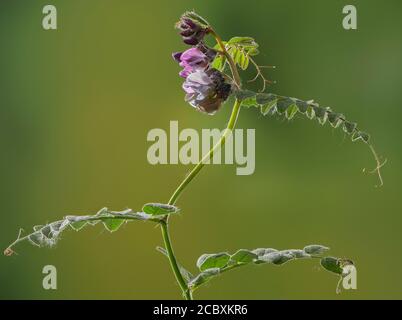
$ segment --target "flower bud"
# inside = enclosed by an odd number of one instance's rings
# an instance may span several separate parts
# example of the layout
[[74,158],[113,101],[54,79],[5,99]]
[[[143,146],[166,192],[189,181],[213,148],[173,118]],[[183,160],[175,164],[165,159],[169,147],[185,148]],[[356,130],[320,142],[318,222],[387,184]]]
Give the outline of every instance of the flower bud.
[[200,43],[208,32],[208,26],[205,20],[204,20],[193,12],[188,12],[183,14],[178,23],[176,24],[176,28],[179,29],[181,35],[184,43],[190,45],[194,46]]

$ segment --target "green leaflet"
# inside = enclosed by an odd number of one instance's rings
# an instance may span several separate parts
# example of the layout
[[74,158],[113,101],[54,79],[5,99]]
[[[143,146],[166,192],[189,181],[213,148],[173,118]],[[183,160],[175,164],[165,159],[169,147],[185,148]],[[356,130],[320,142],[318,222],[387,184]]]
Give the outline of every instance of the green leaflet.
[[244,249],[240,249],[234,254],[230,257],[231,261],[238,264],[245,264],[253,262],[256,259],[258,259],[258,255],[255,253],[251,251]]
[[[246,70],[248,68],[250,61],[250,57],[257,55],[259,53],[258,48],[259,46],[253,38],[249,37],[233,37],[228,41],[224,43],[227,51],[233,60],[235,64],[239,66],[242,70]],[[216,62],[216,66],[221,66],[220,62]]]
[[211,67],[220,71],[223,72],[223,71],[225,67],[226,61],[226,57],[218,54],[215,58],[211,65]]
[[307,253],[308,254],[315,256],[319,256],[328,251],[329,249],[329,248],[324,246],[318,245],[311,245],[304,247],[303,251]]
[[148,203],[143,206],[142,210],[147,214],[154,216],[168,215],[174,213],[178,213],[179,209],[176,207],[172,205],[156,203]]
[[332,257],[326,257],[320,260],[320,262],[322,267],[328,271],[338,274],[342,274],[342,268],[340,264],[340,259]]
[[192,290],[194,291],[195,289],[209,281],[210,279],[218,275],[219,275],[221,269],[217,268],[212,268],[207,270],[206,270],[197,275],[197,276],[188,283],[188,287]]
[[230,45],[237,45],[245,47],[258,47],[258,45],[253,38],[249,37],[238,37],[238,36],[230,39],[227,43]]
[[215,268],[221,268],[225,267],[228,263],[230,259],[230,255],[228,253],[222,252],[224,253],[210,254],[205,254],[200,257],[197,261],[197,267],[201,270],[199,271],[204,271],[208,269]]
[[271,248],[258,248],[253,250],[241,249],[231,255],[227,253],[207,254],[202,255],[197,261],[197,265],[201,273],[192,279],[188,284],[190,289],[194,290],[218,275],[233,269],[239,267],[251,264],[263,264],[282,265],[292,260],[301,259],[312,259],[316,258],[320,259],[321,266],[326,270],[338,274],[342,273],[342,267],[348,263],[351,264],[350,260],[327,257],[320,258],[330,248],[320,245],[310,245],[300,249],[278,250]]
[[106,208],[103,208],[94,215],[76,216],[67,216],[60,220],[41,226],[35,226],[32,233],[22,237],[20,233],[16,241],[13,242],[5,251],[5,255],[12,255],[14,246],[23,241],[27,241],[34,245],[39,247],[52,246],[57,242],[61,233],[69,227],[74,230],[79,231],[89,224],[93,226],[101,222],[107,231],[113,232],[117,231],[125,222],[136,220],[158,222],[169,214],[176,213],[180,210],[177,207],[160,204],[147,204],[143,207],[148,212],[135,212],[129,209],[122,211],[110,211]]

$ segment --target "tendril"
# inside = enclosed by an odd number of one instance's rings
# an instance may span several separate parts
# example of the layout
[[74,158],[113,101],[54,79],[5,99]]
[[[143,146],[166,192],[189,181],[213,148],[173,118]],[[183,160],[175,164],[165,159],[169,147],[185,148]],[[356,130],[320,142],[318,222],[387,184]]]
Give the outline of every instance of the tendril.
[[269,85],[274,83],[276,83],[266,78],[263,73],[261,69],[268,68],[276,69],[275,68],[277,67],[273,66],[259,66],[255,61],[253,58],[249,57],[250,62],[253,64],[257,72],[256,76],[252,79],[248,81],[249,83],[254,82],[259,79],[260,77],[263,83],[262,90],[261,88],[260,92],[264,92],[266,90],[267,84]]

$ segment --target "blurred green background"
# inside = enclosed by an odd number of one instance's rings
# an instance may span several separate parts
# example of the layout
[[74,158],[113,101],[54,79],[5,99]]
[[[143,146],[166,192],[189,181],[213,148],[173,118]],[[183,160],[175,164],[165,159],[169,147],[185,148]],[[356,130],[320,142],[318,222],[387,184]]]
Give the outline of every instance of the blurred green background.
[[[181,165],[151,166],[147,161],[147,132],[154,127],[168,129],[170,120],[178,120],[181,128],[223,128],[230,113],[230,103],[212,118],[198,113],[184,102],[178,65],[170,58],[171,53],[185,48],[173,27],[182,11],[194,9],[209,20],[224,38],[239,35],[253,36],[261,45],[260,64],[276,65],[278,69],[267,74],[278,83],[268,89],[275,93],[316,100],[346,115],[371,134],[378,152],[389,160],[383,171],[385,186],[376,189],[377,177],[361,171],[376,166],[365,144],[350,142],[341,131],[298,117],[290,122],[275,117],[263,118],[254,110],[242,110],[239,128],[256,128],[256,172],[250,176],[235,176],[235,166],[209,166],[185,192],[178,203],[184,213],[170,221],[175,250],[182,264],[195,272],[195,261],[202,253],[260,247],[299,248],[312,243],[328,244],[334,256],[352,258],[358,267],[357,290],[335,294],[338,277],[318,269],[316,261],[298,261],[279,267],[267,266],[249,267],[220,277],[198,291],[196,297],[202,299],[236,298],[257,299],[347,299],[402,298],[401,211],[401,183],[402,51],[402,3],[398,1],[249,0],[155,1],[0,1],[0,50],[1,156],[1,212],[0,243],[3,249],[14,240],[20,227],[30,230],[32,226],[52,221],[69,214],[90,214],[105,206],[113,210],[138,209],[146,202],[166,202],[174,189],[191,167]],[[0,298],[81,299],[175,299],[181,296],[165,257],[154,250],[162,242],[160,230],[149,223],[130,223],[112,235],[97,226],[78,233],[67,231],[54,249],[39,249],[26,244],[17,248],[19,255],[0,258]],[[42,30],[42,7],[50,3],[56,5],[58,12],[58,31]],[[42,288],[42,267],[49,264],[56,265],[58,272],[58,290],[48,292]],[[342,28],[342,7],[348,4],[357,5],[358,31],[347,31]]]

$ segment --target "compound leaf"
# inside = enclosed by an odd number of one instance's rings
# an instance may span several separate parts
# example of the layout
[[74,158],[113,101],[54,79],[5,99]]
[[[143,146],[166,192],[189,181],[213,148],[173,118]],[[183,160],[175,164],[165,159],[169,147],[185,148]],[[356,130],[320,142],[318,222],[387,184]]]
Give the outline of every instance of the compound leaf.
[[22,242],[27,241],[34,245],[39,247],[52,246],[58,241],[61,233],[69,227],[75,231],[79,231],[88,225],[93,226],[101,222],[107,231],[113,232],[117,231],[124,223],[135,220],[159,222],[167,215],[178,212],[180,210],[173,206],[158,204],[147,204],[143,207],[149,212],[134,212],[133,210],[129,209],[122,211],[110,211],[106,208],[99,210],[95,215],[73,216],[66,216],[62,219],[48,224],[34,227],[33,232],[27,235],[23,236],[21,230],[16,240],[5,249],[4,254],[9,256],[14,253],[13,247]]

